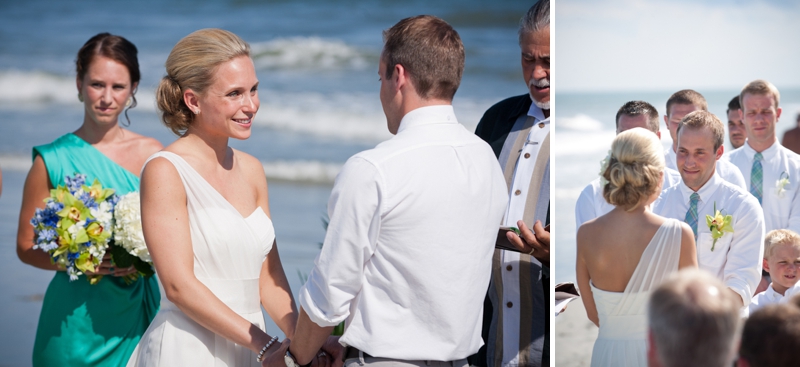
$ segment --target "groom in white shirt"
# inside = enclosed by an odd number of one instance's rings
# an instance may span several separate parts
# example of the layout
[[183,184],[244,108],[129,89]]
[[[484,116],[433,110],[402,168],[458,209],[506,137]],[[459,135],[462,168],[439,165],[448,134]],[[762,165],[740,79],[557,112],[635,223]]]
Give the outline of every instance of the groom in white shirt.
[[[724,128],[722,122],[714,115],[705,111],[695,111],[685,116],[676,129],[676,162],[683,182],[666,190],[654,204],[654,212],[660,215],[685,221],[692,229],[695,234],[699,267],[714,274],[732,291],[739,295],[744,316],[760,279],[764,236],[764,218],[756,199],[743,189],[720,178],[715,172],[716,162],[723,154]],[[706,215],[715,217],[715,210],[721,212],[722,223],[729,214],[729,226],[708,224]],[[712,232],[712,227],[723,230]]]
[[[384,33],[384,47],[379,61],[380,99],[393,137],[372,149],[356,154],[346,162],[336,180],[329,202],[330,221],[322,250],[306,283],[299,291],[300,314],[293,339],[273,355],[285,352],[284,362],[290,367],[308,365],[315,356],[327,358],[319,349],[323,346],[337,363],[344,353],[346,365],[417,366],[467,366],[466,357],[477,352],[481,345],[482,310],[485,291],[489,285],[495,240],[508,200],[506,182],[491,147],[457,122],[451,103],[460,82],[464,64],[464,49],[458,33],[443,20],[429,15],[403,19]],[[345,331],[340,340],[329,336],[333,327],[345,320]],[[337,342],[348,347],[344,352]]]
[[800,234],[800,180],[800,156],[781,145],[776,138],[775,128],[782,111],[779,106],[780,94],[776,87],[766,80],[755,80],[745,86],[740,94],[740,99],[747,138],[745,145],[724,157],[737,166],[745,178],[747,188],[759,201],[763,210],[767,232],[777,229],[789,229]]

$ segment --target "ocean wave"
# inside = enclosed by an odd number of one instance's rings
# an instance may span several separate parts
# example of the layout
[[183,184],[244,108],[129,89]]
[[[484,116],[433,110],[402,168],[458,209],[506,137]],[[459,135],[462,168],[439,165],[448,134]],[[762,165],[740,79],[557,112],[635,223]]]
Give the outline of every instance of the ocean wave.
[[[342,167],[341,163],[324,162],[309,160],[300,160],[294,161],[279,160],[262,162],[265,174],[268,179],[296,182],[320,184],[332,184]],[[5,171],[10,172],[26,172],[30,169],[32,162],[30,156],[26,155],[0,154],[0,168]]]
[[578,114],[572,117],[563,117],[559,118],[558,123],[559,127],[572,130],[587,131],[599,131],[603,129],[603,123],[590,116],[583,114]]
[[257,69],[306,69],[319,70],[364,69],[374,65],[378,55],[362,49],[349,45],[342,41],[333,39],[327,39],[316,37],[291,37],[289,38],[280,38],[265,42],[251,44],[251,54]]
[[[30,106],[49,105],[72,105],[80,109],[80,103],[77,96],[77,88],[74,76],[64,76],[37,70],[30,71],[10,70],[0,71],[0,106],[16,108],[30,108]],[[155,92],[141,87],[136,94],[138,104],[137,108],[155,112]]]

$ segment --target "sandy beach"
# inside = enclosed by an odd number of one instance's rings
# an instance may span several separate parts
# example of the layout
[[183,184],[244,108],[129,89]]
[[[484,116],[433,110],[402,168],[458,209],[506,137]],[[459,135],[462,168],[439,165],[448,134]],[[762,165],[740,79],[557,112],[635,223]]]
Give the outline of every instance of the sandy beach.
[[559,367],[578,367],[589,366],[594,342],[598,334],[598,329],[586,316],[586,312],[582,302],[579,298],[569,303],[569,304],[564,312],[555,318],[555,365]]

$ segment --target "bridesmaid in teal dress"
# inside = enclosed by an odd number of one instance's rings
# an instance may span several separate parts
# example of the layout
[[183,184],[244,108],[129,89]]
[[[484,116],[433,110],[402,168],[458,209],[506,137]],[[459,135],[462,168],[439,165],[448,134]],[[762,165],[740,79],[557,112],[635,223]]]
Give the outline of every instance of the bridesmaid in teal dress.
[[99,283],[92,285],[83,276],[71,283],[65,271],[52,263],[45,252],[33,249],[34,235],[30,220],[36,208],[43,206],[43,199],[49,196],[49,190],[64,183],[64,177],[79,173],[85,174],[88,183],[98,178],[103,186],[115,189],[118,195],[139,190],[139,174],[147,157],[161,149],[162,145],[154,139],[137,134],[121,127],[117,119],[123,111],[136,105],[135,93],[140,77],[136,47],[122,37],[101,33],[90,39],[80,50],[76,61],[78,98],[83,104],[85,111],[83,123],[75,132],[64,135],[51,143],[33,148],[33,164],[25,183],[17,237],[17,252],[21,261],[38,268],[56,271],[44,297],[33,350],[33,366],[124,366],[139,340],[158,310],[160,295],[155,277],[141,278],[128,285],[121,277],[136,272],[133,268],[116,268],[106,256],[96,273],[105,275]]

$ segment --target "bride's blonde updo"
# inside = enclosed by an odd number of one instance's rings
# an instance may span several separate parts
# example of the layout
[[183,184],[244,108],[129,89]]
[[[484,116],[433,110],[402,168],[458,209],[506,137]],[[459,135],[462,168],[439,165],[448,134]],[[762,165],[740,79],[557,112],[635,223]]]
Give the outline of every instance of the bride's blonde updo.
[[183,95],[185,90],[189,89],[201,95],[214,81],[214,74],[220,64],[240,56],[250,56],[250,46],[236,35],[226,30],[209,28],[196,31],[181,39],[174,47],[170,53],[165,64],[167,75],[163,77],[156,91],[157,104],[162,114],[162,122],[176,134],[180,135],[187,130],[194,120],[195,115],[184,102]]
[[642,128],[634,128],[621,133],[613,141],[610,155],[608,159],[608,164],[602,174],[607,182],[603,189],[603,196],[606,201],[627,211],[632,210],[658,190],[661,180],[661,175],[665,167],[665,163],[663,149],[659,140],[653,132]]

